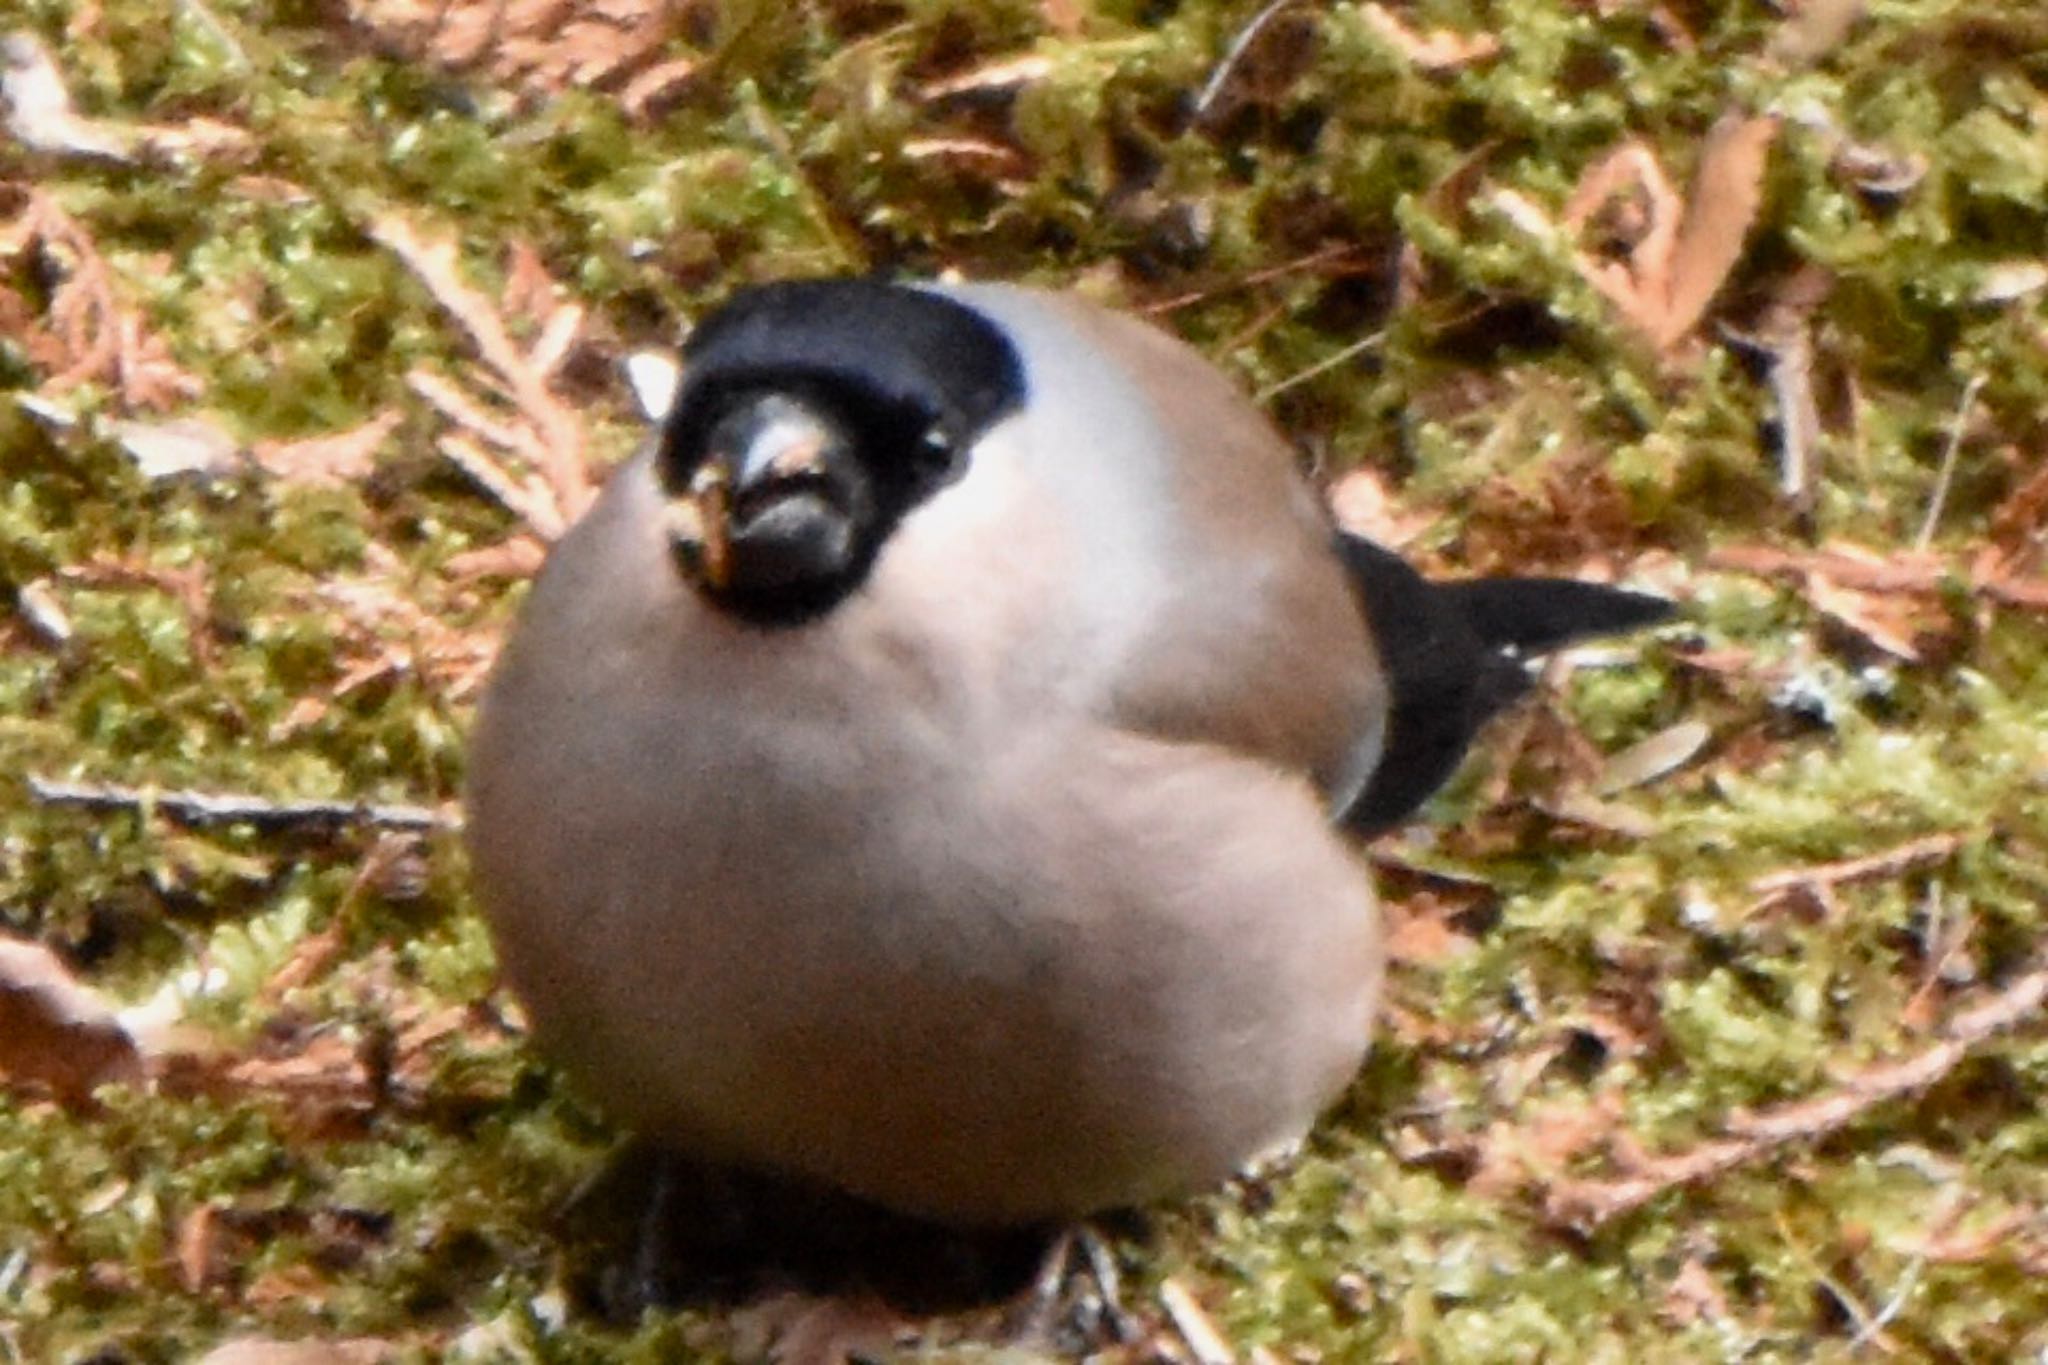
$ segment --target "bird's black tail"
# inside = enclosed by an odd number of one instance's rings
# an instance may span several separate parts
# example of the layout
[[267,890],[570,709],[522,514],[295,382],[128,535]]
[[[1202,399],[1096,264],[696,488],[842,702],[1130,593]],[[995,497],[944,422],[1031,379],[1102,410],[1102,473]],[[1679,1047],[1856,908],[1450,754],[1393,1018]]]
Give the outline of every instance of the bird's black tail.
[[1549,578],[1502,578],[1433,584],[1398,556],[1366,540],[1340,532],[1337,544],[1369,621],[1389,686],[1390,705],[1384,749],[1370,782],[1338,818],[1346,828],[1365,835],[1390,827],[1411,813],[1452,775],[1479,729],[1531,686],[1523,660],[1584,638],[1633,630],[1666,620],[1673,605],[1662,598],[1601,585]]

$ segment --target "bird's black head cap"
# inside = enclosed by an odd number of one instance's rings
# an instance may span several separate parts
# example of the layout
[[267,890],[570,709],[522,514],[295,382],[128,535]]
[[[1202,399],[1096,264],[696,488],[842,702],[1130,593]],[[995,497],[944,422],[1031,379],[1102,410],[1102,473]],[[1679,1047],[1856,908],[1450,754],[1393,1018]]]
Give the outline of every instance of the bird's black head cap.
[[[706,597],[742,619],[768,626],[800,624],[830,610],[860,586],[901,517],[962,471],[971,447],[988,428],[1023,403],[1025,384],[1020,358],[1002,330],[984,315],[944,294],[874,280],[839,279],[779,283],[747,289],[699,324],[685,345],[683,383],[661,435],[657,467],[672,501],[691,498],[734,481],[714,515],[732,511],[730,534],[713,527],[718,561],[682,558]],[[751,457],[736,446],[767,452]]]

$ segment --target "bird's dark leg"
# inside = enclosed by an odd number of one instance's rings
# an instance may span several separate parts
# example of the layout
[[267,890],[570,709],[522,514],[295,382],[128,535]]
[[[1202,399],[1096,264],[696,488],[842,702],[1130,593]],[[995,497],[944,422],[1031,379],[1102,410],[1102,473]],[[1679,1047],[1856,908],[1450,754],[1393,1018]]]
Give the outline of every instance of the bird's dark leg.
[[1065,1351],[1091,1351],[1106,1343],[1132,1341],[1135,1332],[1120,1299],[1120,1277],[1112,1251],[1100,1233],[1090,1224],[1078,1223],[1060,1232],[1048,1249],[1032,1283],[1017,1307],[1010,1333],[1012,1339]]

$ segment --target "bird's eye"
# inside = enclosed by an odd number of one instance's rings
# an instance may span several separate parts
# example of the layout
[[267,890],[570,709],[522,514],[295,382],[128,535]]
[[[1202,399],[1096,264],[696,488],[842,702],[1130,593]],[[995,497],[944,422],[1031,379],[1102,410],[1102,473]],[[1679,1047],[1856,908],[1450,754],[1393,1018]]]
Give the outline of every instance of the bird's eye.
[[954,472],[960,456],[959,446],[948,431],[938,425],[926,429],[913,448],[914,457],[921,471],[932,479],[944,479]]

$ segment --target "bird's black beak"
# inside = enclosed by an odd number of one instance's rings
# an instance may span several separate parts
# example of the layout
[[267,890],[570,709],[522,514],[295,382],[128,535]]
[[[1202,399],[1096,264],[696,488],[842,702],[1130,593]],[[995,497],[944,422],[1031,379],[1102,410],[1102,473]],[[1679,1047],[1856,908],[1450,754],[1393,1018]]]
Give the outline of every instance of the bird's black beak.
[[768,392],[749,397],[726,411],[710,427],[702,458],[682,491],[669,496],[668,527],[673,552],[684,572],[712,592],[777,592],[829,581],[848,570],[859,553],[858,538],[871,510],[866,476],[841,426],[828,414],[790,395]]

